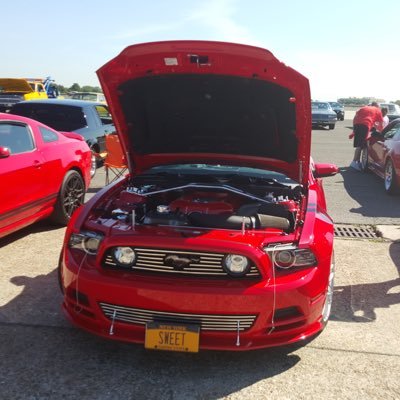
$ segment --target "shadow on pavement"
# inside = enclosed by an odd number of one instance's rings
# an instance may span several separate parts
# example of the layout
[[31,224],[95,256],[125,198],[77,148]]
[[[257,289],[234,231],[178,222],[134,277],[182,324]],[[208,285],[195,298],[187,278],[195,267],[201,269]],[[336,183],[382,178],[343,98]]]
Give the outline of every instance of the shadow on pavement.
[[43,220],[35,223],[15,232],[4,237],[0,239],[0,248],[4,246],[8,245],[28,235],[42,232],[49,231],[57,230],[64,227],[53,224],[47,220]]
[[[0,308],[0,366],[5,398],[28,398],[15,396],[28,389],[31,398],[47,398],[61,390],[64,398],[116,398],[165,399],[190,398],[215,399],[227,396],[267,378],[280,374],[296,365],[300,360],[299,356],[291,353],[296,349],[292,347],[233,353],[204,351],[196,354],[145,351],[142,346],[105,340],[71,327],[61,313],[61,296],[57,281],[57,271],[53,270],[50,274],[33,277],[19,276],[11,278],[11,284],[23,287],[22,292]],[[26,388],[21,382],[29,382]]]
[[384,189],[384,183],[382,179],[371,173],[365,173],[357,171],[349,167],[343,167],[338,170],[343,179],[345,189],[350,196],[361,205],[357,208],[350,209],[350,212],[360,214],[364,216],[377,218],[381,217],[398,218],[400,214],[400,196],[391,196],[386,193]]
[[5,305],[0,308],[0,322],[5,323],[30,325],[35,326],[54,326],[67,325],[62,315],[60,306],[62,298],[58,284],[56,269],[50,273],[45,275],[38,275],[33,277],[25,276],[15,276],[10,279],[11,284],[23,288],[21,293],[15,297]]
[[96,193],[102,189],[102,187],[89,187],[86,192],[87,193]]
[[334,295],[331,315],[330,319],[334,321],[351,322],[371,322],[375,321],[377,317],[376,312],[376,308],[389,308],[391,305],[400,304],[400,243],[392,243],[389,249],[389,253],[396,268],[398,277],[392,280],[376,283],[371,283],[341,286],[335,286],[334,291]]

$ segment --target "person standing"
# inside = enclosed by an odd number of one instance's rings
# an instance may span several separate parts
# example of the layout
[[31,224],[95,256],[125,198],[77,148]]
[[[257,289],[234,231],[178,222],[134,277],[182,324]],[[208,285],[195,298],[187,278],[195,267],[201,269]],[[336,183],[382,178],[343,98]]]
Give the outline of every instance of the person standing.
[[370,131],[375,125],[377,123],[383,123],[383,118],[382,113],[377,102],[373,102],[371,105],[360,108],[357,112],[353,120],[353,126],[354,135],[353,146],[355,149],[353,160],[349,166],[355,169],[361,171],[360,158],[362,148],[366,145],[366,140]]
[[383,121],[376,124],[376,130],[381,133],[385,127],[389,124],[389,117],[387,116],[388,112],[388,108],[386,107],[382,107],[381,110]]

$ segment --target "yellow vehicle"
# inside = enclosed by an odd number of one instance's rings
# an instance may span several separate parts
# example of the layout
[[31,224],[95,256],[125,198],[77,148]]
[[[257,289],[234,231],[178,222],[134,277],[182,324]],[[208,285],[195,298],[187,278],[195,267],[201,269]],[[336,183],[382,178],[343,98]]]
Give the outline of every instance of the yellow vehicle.
[[14,104],[24,100],[41,99],[47,99],[48,97],[46,90],[43,83],[35,80],[29,81],[25,79],[7,78],[0,78],[0,112],[4,112],[9,110]]

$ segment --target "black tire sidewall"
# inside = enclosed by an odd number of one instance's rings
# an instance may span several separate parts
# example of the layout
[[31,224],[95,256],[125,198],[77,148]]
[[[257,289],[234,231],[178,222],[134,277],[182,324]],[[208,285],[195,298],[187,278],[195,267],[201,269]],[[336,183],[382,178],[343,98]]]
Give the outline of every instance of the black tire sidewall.
[[[368,147],[366,146],[364,146],[361,151],[361,168],[363,172],[369,171],[368,170]],[[366,153],[365,158],[366,156],[365,166],[362,161],[364,158],[364,154]]]
[[85,186],[82,177],[78,172],[74,170],[70,170],[65,175],[59,192],[56,204],[54,210],[53,214],[51,218],[54,222],[58,224],[65,225],[69,222],[70,217],[67,214],[63,204],[67,185],[72,178],[79,178],[82,186],[83,191],[85,191]]

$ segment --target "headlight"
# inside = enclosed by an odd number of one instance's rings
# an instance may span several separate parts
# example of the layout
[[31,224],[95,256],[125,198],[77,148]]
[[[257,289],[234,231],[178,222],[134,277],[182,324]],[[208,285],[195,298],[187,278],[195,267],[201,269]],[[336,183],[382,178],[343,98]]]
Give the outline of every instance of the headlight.
[[222,262],[224,268],[227,273],[233,276],[242,276],[246,274],[249,270],[250,268],[250,263],[247,257],[240,255],[234,254],[230,254],[226,256],[225,256]]
[[70,248],[81,250],[88,254],[93,255],[97,254],[98,249],[101,242],[103,238],[103,235],[93,232],[87,232],[73,233],[70,237],[68,244]]
[[130,247],[116,247],[113,251],[113,256],[116,262],[121,266],[128,267],[133,266],[136,260],[136,254],[134,250]]
[[285,269],[291,268],[294,265],[295,261],[295,255],[293,250],[281,250],[283,251],[278,251],[274,253],[273,254],[274,263],[279,267]]
[[313,252],[309,249],[299,249],[292,245],[280,245],[275,246],[270,246],[263,249],[270,254],[272,261],[278,268],[285,269],[290,269],[296,267],[300,267],[313,266],[317,265],[317,261],[315,256]]

